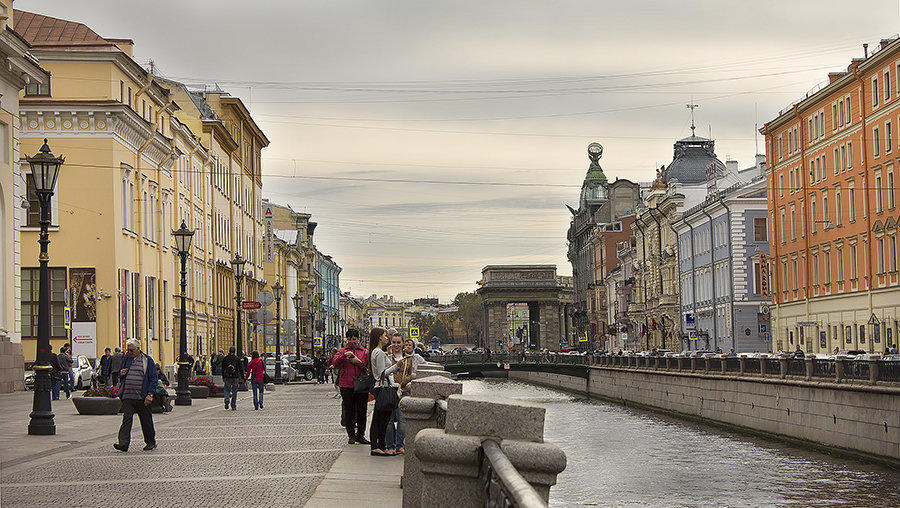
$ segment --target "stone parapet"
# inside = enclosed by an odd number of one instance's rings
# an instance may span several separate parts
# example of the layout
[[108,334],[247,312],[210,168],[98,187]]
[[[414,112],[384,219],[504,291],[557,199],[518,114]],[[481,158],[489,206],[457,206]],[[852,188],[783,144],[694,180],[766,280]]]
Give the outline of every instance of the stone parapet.
[[0,338],[0,393],[10,393],[14,391],[21,391],[25,389],[24,382],[24,361],[23,348],[21,343],[14,343],[6,336]]

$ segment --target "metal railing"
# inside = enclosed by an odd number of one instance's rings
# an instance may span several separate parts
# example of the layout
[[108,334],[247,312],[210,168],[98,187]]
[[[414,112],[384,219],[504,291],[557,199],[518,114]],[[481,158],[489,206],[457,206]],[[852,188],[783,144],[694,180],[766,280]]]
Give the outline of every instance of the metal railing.
[[543,508],[548,506],[533,487],[524,479],[502,450],[499,443],[491,439],[487,439],[482,442],[481,455],[480,478],[483,484],[485,499],[485,507],[508,507]]

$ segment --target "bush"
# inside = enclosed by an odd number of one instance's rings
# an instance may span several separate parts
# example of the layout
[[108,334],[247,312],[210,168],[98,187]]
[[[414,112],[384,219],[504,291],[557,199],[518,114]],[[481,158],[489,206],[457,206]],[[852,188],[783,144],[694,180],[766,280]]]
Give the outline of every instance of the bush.
[[119,394],[117,387],[100,387],[98,388],[91,388],[84,392],[83,397],[98,397],[117,398]]
[[207,378],[201,377],[191,379],[189,382],[190,385],[199,386],[205,386],[209,388],[211,394],[217,394],[218,392],[217,387],[213,381]]

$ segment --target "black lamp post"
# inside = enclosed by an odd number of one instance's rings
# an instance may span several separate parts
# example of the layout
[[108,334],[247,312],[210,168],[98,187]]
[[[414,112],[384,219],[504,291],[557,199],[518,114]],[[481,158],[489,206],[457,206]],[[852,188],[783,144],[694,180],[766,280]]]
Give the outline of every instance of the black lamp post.
[[296,344],[296,354],[295,358],[299,360],[299,357],[301,353],[300,334],[300,329],[301,325],[300,318],[300,312],[299,310],[301,302],[301,297],[298,292],[292,298],[294,305],[297,324],[296,329],[296,338],[295,336]]
[[242,308],[241,289],[241,285],[244,274],[243,269],[245,261],[238,253],[231,262],[236,286],[236,329],[237,333],[236,338],[236,353],[238,358],[243,358],[241,309]]
[[321,341],[321,348],[323,356],[325,355],[325,347],[327,336],[327,327],[326,323],[328,315],[324,308],[325,304],[324,296],[325,298],[324,292],[319,292],[317,296],[318,296],[318,301],[319,307],[321,311],[322,321],[323,327]]
[[272,288],[273,293],[276,304],[276,321],[275,325],[276,337],[276,350],[275,363],[274,384],[282,384],[281,371],[280,328],[281,328],[280,307],[280,302],[282,297],[283,287],[278,280]]
[[179,346],[180,352],[178,365],[176,395],[175,405],[183,405],[188,406],[193,405],[188,385],[189,371],[191,366],[187,359],[186,304],[186,260],[190,253],[191,242],[194,232],[188,229],[183,219],[179,229],[172,233],[175,237],[176,247],[181,263],[181,299],[180,322],[180,342]]
[[51,323],[50,302],[49,257],[48,253],[49,235],[48,229],[51,222],[50,200],[54,193],[60,166],[64,161],[64,157],[53,157],[45,138],[39,154],[27,159],[31,167],[32,180],[40,205],[40,253],[39,257],[40,269],[38,320],[38,334],[36,360],[34,365],[35,377],[33,404],[28,430],[28,435],[56,435],[56,429],[50,394],[51,387],[50,344]]

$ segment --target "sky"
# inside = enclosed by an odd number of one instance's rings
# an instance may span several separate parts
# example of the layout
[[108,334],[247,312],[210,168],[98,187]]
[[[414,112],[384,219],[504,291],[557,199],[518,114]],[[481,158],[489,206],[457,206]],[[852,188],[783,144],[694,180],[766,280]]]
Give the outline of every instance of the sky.
[[418,0],[328,0],[308,1],[156,0],[152,2],[84,0],[15,0],[14,8],[83,23],[105,38],[132,38],[136,62],[145,65],[152,60],[159,75],[189,84],[214,84],[241,98],[272,143],[263,151],[263,197],[313,215],[316,246],[342,266],[341,289],[356,296],[391,295],[402,301],[432,296],[447,304],[458,292],[474,291],[486,264],[553,264],[561,275],[572,274],[566,255],[566,232],[571,216],[565,205],[576,206],[588,164],[587,145],[597,141],[605,147],[600,163],[609,180],[652,181],[656,168],[671,161],[674,142],[691,134],[691,103],[698,135],[715,139],[718,158],[737,160],[741,168],[752,165],[754,153],[765,151],[757,128],[859,56],[900,32],[900,1],[869,0],[862,9],[845,0],[668,1],[516,0],[429,2]]

